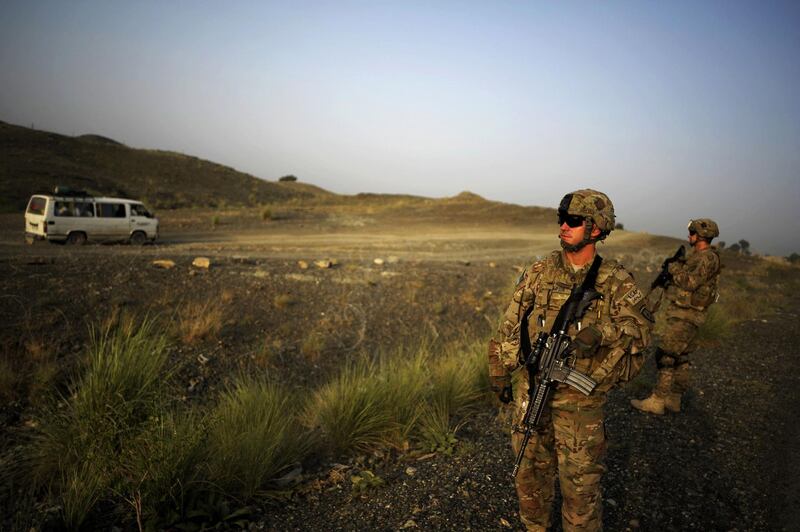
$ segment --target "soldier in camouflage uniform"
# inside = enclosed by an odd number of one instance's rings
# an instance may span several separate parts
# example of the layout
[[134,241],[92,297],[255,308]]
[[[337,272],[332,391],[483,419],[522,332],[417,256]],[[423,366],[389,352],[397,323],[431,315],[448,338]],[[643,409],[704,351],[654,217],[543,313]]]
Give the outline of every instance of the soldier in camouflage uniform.
[[[600,383],[588,397],[564,384],[558,385],[551,394],[551,401],[542,418],[539,428],[528,442],[516,480],[521,518],[528,530],[546,530],[550,525],[557,471],[563,498],[562,521],[564,530],[600,530],[602,526],[600,482],[605,469],[603,462],[606,446],[603,408],[608,391],[619,382],[632,378],[641,366],[642,350],[649,342],[650,322],[643,316],[644,296],[629,273],[614,260],[601,262],[595,287],[604,297],[593,302],[579,324],[573,325],[568,332],[573,339],[574,368]],[[515,402],[515,419],[521,420],[527,406],[529,382],[526,370],[519,372],[513,391],[511,373],[520,367],[521,316],[532,306],[527,333],[529,338],[535,338],[542,331],[549,332],[561,306],[567,299],[573,286],[582,283],[595,257],[595,244],[605,238],[614,227],[613,205],[605,194],[586,188],[564,196],[558,211],[562,249],[529,266],[520,277],[497,334],[489,343],[489,369],[492,388],[503,403]],[[524,436],[521,432],[512,429],[512,446],[517,454]]]
[[666,330],[656,351],[656,361],[658,369],[657,383],[650,396],[642,400],[632,400],[631,404],[639,410],[663,416],[665,409],[676,413],[680,411],[682,395],[688,387],[690,368],[689,354],[695,349],[694,340],[698,329],[705,321],[708,307],[716,301],[721,262],[718,250],[710,245],[712,240],[719,235],[718,225],[711,219],[690,220],[688,227],[691,251],[684,260],[671,263],[668,271],[672,278],[663,295],[669,303],[663,315],[667,324]]

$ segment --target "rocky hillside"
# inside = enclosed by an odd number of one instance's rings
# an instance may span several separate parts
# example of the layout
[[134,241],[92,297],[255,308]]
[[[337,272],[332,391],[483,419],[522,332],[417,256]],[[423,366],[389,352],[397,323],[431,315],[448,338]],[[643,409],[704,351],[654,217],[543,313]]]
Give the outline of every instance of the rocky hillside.
[[0,122],[0,209],[3,213],[23,210],[31,193],[51,192],[55,185],[65,185],[98,194],[131,197],[143,200],[155,208],[172,208],[196,206],[213,207],[224,205],[251,205],[307,197],[326,192],[316,188],[278,182],[269,182],[231,168],[195,157],[173,152],[130,148],[116,141],[97,135],[85,135],[73,137],[23,127]]

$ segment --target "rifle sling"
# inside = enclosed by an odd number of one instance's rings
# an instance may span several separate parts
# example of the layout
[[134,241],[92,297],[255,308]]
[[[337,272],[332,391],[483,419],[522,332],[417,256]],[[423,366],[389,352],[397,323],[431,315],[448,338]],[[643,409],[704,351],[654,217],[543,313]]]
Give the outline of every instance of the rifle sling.
[[596,254],[591,266],[582,284],[582,289],[585,291],[594,290],[600,266],[603,260],[599,254]]
[[[528,325],[529,317],[534,308],[535,298],[531,303],[529,307],[525,310],[521,319],[520,334],[520,348],[523,356],[522,360],[527,361],[531,353],[532,347],[529,334]],[[603,260],[599,254],[595,254],[594,259],[582,283],[581,287],[583,291],[594,290],[599,271],[600,266]]]

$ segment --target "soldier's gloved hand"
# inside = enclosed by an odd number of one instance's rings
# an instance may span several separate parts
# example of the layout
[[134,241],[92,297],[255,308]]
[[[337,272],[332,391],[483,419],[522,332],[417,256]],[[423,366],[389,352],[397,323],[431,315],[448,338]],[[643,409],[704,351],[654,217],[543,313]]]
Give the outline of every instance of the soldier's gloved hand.
[[585,358],[592,357],[595,353],[602,339],[602,333],[595,327],[591,325],[580,330],[575,337],[569,348],[570,352],[575,354],[576,358]]
[[507,386],[503,387],[497,395],[499,401],[505,404],[510,404],[513,400],[513,392],[512,387],[509,383]]
[[675,262],[671,262],[668,266],[667,270],[669,277],[670,280],[672,280],[672,276],[676,273],[680,272],[682,268],[682,264],[680,262],[676,261]]

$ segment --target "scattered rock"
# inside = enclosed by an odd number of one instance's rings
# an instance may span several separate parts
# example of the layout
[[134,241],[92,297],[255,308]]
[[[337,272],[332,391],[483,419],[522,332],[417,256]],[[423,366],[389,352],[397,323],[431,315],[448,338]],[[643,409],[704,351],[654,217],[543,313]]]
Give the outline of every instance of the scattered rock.
[[198,355],[197,359],[200,364],[204,365],[208,363],[210,359],[210,358],[201,353],[201,354]]
[[471,261],[467,260],[460,260],[459,263],[464,266],[469,266],[471,265]]
[[496,268],[496,263],[492,261],[491,260],[488,264],[489,267],[492,268]]
[[391,264],[395,264],[399,262],[399,258],[395,256],[389,256],[386,260],[387,263]]
[[408,519],[400,528],[400,529],[404,529],[417,528],[417,524],[414,520]]
[[277,486],[281,487],[285,487],[293,485],[298,483],[302,478],[302,472],[303,470],[301,465],[299,465],[281,477],[273,481]]
[[380,266],[384,264],[384,260],[381,258],[375,258],[373,261],[373,263]]
[[417,470],[418,469],[410,466],[405,469],[405,471],[406,475],[410,476],[414,476],[416,474]]
[[298,267],[303,270],[308,269],[309,266],[307,262],[303,260],[299,260],[297,263]]
[[332,261],[325,259],[327,260],[319,260],[314,262],[314,263],[318,268],[323,269],[328,269],[333,267],[333,265]]
[[512,527],[511,523],[509,521],[504,518],[500,518],[500,525],[504,527],[505,528],[511,529]]
[[152,261],[152,265],[157,268],[164,269],[173,269],[176,265],[174,261],[166,259],[160,259]]
[[292,273],[287,275],[286,273],[285,278],[289,280],[305,282],[316,282],[317,280],[313,275],[296,273]]
[[252,273],[257,278],[265,278],[270,276],[270,272],[263,270],[259,269]]
[[198,376],[198,377],[191,378],[189,381],[188,391],[192,392],[193,391],[203,382],[203,378],[202,376]]
[[209,258],[205,257],[196,257],[192,262],[192,266],[203,269],[210,269],[211,262]]

